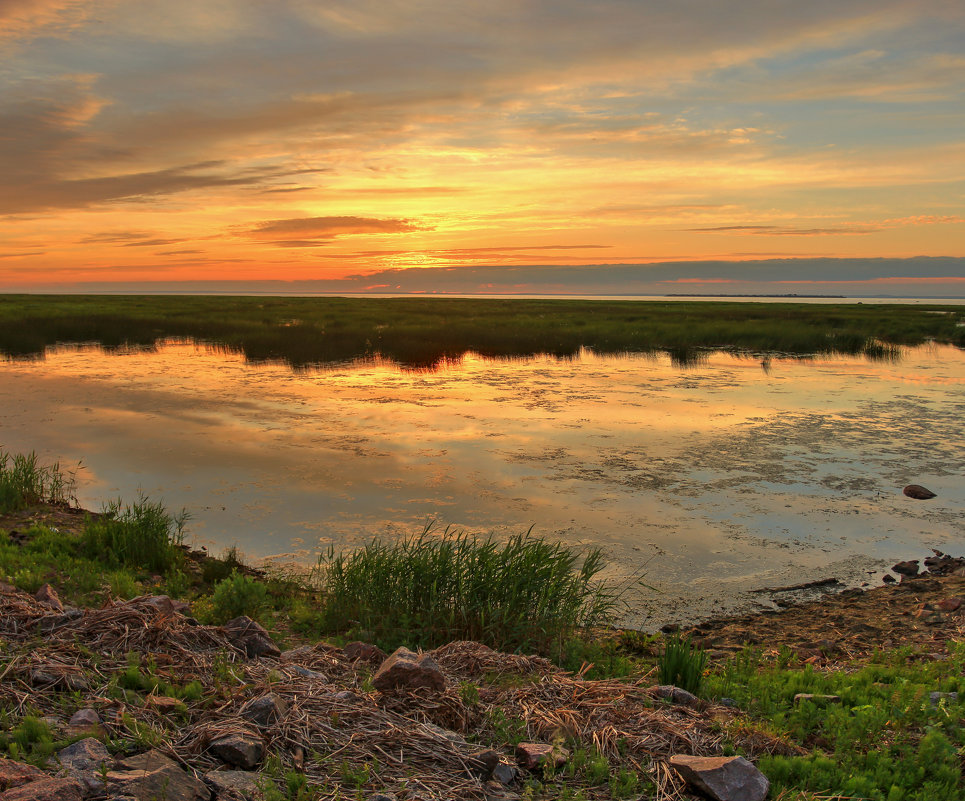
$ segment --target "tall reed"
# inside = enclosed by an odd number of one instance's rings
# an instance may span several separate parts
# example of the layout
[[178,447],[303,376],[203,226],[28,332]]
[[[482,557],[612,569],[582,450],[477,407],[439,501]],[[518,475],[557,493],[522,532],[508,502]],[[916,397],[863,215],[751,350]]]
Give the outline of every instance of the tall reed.
[[47,465],[39,465],[38,458],[34,452],[27,454],[10,454],[0,448],[0,513],[19,510],[40,503],[71,503],[74,499],[74,476],[63,471],[58,463]]
[[181,546],[184,538],[184,526],[189,516],[185,511],[175,514],[169,513],[160,502],[153,502],[143,497],[133,504],[122,507],[120,500],[106,503],[103,516],[88,521],[81,538],[83,548],[88,555],[100,557],[108,564],[164,573],[179,564],[182,558]]
[[558,652],[564,640],[578,629],[606,623],[614,617],[622,595],[618,588],[597,578],[604,565],[602,550],[594,548],[584,552],[526,534],[516,535],[503,543],[448,529],[434,534],[431,523],[420,534],[391,544],[375,541],[357,551],[335,554],[332,550],[318,560],[317,573],[321,588],[323,625],[332,632],[354,628],[366,631],[383,646],[431,647],[457,639],[473,639],[503,650],[535,649],[545,653]]

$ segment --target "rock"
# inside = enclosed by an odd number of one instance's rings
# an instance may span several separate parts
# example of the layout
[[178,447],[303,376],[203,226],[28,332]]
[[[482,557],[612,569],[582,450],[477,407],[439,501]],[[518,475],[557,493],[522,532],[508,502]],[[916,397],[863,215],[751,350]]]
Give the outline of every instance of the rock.
[[910,498],[920,500],[927,500],[936,497],[936,493],[935,493],[920,485],[915,484],[911,484],[904,487],[903,494]]
[[381,664],[372,681],[374,687],[383,692],[396,688],[414,689],[427,688],[442,690],[446,688],[446,678],[433,659],[427,654],[417,654],[401,646]]
[[39,588],[34,597],[37,601],[53,609],[57,612],[64,612],[64,607],[55,589],[48,583],[46,583]]
[[799,693],[794,695],[793,702],[796,705],[806,701],[812,702],[817,705],[824,705],[841,703],[841,698],[837,695],[831,695],[804,693]]
[[530,770],[534,770],[545,765],[548,760],[553,759],[554,768],[564,766],[570,754],[567,749],[549,744],[531,743],[520,743],[516,748],[515,755],[518,763],[523,767]]
[[139,801],[155,801],[162,798],[166,801],[209,801],[211,793],[205,784],[179,767],[177,763],[160,752],[153,750],[117,762],[117,769],[107,773],[107,786],[110,794],[131,796]]
[[77,770],[100,770],[103,764],[113,765],[113,758],[103,743],[94,738],[86,738],[66,747],[58,752],[57,757],[62,766]]
[[951,598],[947,599],[942,599],[934,603],[934,605],[938,611],[947,612],[956,612],[962,605],[962,600],[959,598]]
[[301,665],[296,664],[292,664],[289,669],[296,674],[306,678],[312,679],[317,681],[326,682],[327,678],[323,673],[309,669]]
[[209,744],[209,750],[226,763],[233,766],[248,770],[255,768],[264,758],[265,746],[260,736],[249,733],[240,732],[228,734],[212,740]]
[[929,693],[929,700],[932,706],[937,707],[942,700],[947,700],[953,702],[957,702],[958,698],[958,692],[942,692],[934,691]]
[[689,785],[704,793],[716,801],[764,801],[769,789],[769,781],[755,766],[743,757],[704,757],[681,755],[675,755],[670,758],[669,763]]
[[509,785],[516,779],[518,772],[517,767],[504,762],[500,762],[494,767],[491,778],[503,785]]
[[218,801],[263,801],[264,794],[259,784],[258,775],[238,770],[224,770],[222,771],[210,771],[204,775],[204,780],[215,792]]
[[190,605],[186,602],[179,600],[175,600],[166,595],[156,595],[152,596],[143,596],[133,599],[127,603],[131,605],[143,607],[150,607],[156,610],[159,614],[169,616],[175,613],[185,615],[190,613]]
[[885,574],[882,579],[883,583],[890,584],[897,582],[895,578],[889,574]]
[[6,759],[0,759],[0,791],[16,788],[28,783],[34,782],[47,776],[43,771],[31,765]]
[[84,676],[78,673],[69,672],[61,673],[56,673],[39,666],[30,671],[30,680],[33,685],[39,687],[52,687],[77,692],[82,692],[88,689],[88,683]]
[[229,621],[222,627],[232,644],[244,651],[249,658],[256,658],[261,656],[278,657],[281,653],[266,630],[259,624],[247,616],[240,616]]
[[287,712],[287,703],[283,698],[274,693],[269,693],[262,696],[252,699],[245,703],[239,712],[240,716],[259,726],[266,727],[279,722]]
[[482,749],[465,757],[465,762],[469,770],[470,775],[482,781],[488,781],[493,775],[494,770],[500,763],[500,757],[499,753],[492,749]]
[[386,653],[376,646],[359,641],[355,641],[347,644],[343,650],[344,656],[348,659],[355,661],[361,660],[373,664],[381,664],[386,658]]
[[93,708],[85,708],[77,711],[73,714],[69,720],[69,725],[77,727],[96,726],[103,722],[100,716]]
[[83,801],[85,794],[85,785],[76,779],[71,777],[53,778],[45,775],[43,778],[4,792],[0,796],[1,801]]
[[918,560],[906,560],[898,563],[891,568],[896,573],[905,576],[913,577],[918,575],[920,569]]
[[693,694],[681,688],[671,685],[660,685],[649,688],[649,691],[657,696],[668,700],[672,703],[690,707],[692,708],[700,704],[700,700]]

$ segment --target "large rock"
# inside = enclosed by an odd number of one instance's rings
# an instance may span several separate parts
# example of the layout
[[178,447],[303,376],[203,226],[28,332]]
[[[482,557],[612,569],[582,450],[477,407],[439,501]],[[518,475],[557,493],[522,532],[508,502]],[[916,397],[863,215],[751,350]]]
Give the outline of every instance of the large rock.
[[261,737],[252,733],[238,732],[222,736],[212,740],[209,745],[209,750],[229,765],[247,770],[255,768],[262,760],[265,754],[265,746]]
[[83,801],[85,794],[85,786],[75,778],[54,778],[45,776],[41,779],[0,793],[0,801]]
[[901,575],[911,577],[917,576],[920,568],[918,560],[906,560],[895,564],[892,568],[893,571]]
[[769,783],[766,777],[751,763],[743,757],[703,757],[683,755],[675,755],[670,758],[669,763],[688,784],[716,801],[765,801],[769,788]]
[[157,750],[153,750],[119,761],[116,770],[106,773],[108,791],[115,795],[129,795],[140,801],[155,801],[162,798],[166,801],[209,801],[211,793],[205,784],[180,768],[178,764]]
[[287,704],[283,698],[274,693],[268,693],[262,696],[252,699],[243,705],[240,711],[240,716],[261,727],[267,727],[280,721],[287,712]]
[[920,485],[915,484],[911,484],[904,487],[903,494],[913,499],[922,500],[927,500],[936,497],[936,493],[935,493]]
[[31,765],[6,759],[0,759],[0,792],[21,786],[38,780],[48,775],[39,769]]
[[268,633],[261,625],[247,616],[240,616],[229,621],[223,626],[223,630],[234,645],[245,652],[249,658],[256,658],[260,656],[279,657],[281,652]]
[[383,692],[396,688],[414,689],[427,688],[442,690],[446,688],[446,679],[440,668],[428,654],[417,654],[401,646],[383,662],[373,678],[373,686]]
[[649,691],[658,697],[668,700],[672,703],[694,708],[700,705],[700,699],[696,696],[688,691],[673,685],[657,685],[648,689]]
[[347,644],[343,650],[344,656],[348,659],[355,661],[359,660],[367,662],[371,664],[381,664],[386,658],[386,653],[375,645],[358,641],[354,641]]
[[34,596],[37,601],[53,609],[57,612],[64,612],[64,607],[55,589],[48,583],[43,584]]

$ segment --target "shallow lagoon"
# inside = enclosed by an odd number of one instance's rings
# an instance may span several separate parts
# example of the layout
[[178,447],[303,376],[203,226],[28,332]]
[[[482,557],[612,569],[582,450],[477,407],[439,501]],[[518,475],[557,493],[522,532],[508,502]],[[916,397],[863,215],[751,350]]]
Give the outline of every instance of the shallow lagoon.
[[[647,574],[630,622],[646,626],[738,608],[756,598],[747,590],[835,576],[848,583],[879,582],[882,569],[897,559],[926,556],[930,547],[960,551],[965,538],[965,435],[965,352],[947,346],[908,350],[898,363],[844,357],[758,360],[715,353],[699,366],[677,367],[666,357],[581,355],[576,359],[489,360],[472,355],[430,371],[403,370],[391,363],[361,362],[296,373],[284,364],[246,364],[242,356],[192,344],[167,342],[154,351],[106,354],[97,347],[51,349],[41,362],[0,362],[0,447],[83,466],[78,473],[80,503],[94,509],[109,497],[136,498],[138,490],[191,513],[190,534],[215,552],[234,543],[252,559],[281,554],[311,564],[320,549],[351,547],[377,536],[395,537],[420,531],[427,520],[497,535],[533,528],[537,535],[606,548],[614,577]],[[914,502],[901,495],[902,486],[920,482],[939,494],[932,502]]]

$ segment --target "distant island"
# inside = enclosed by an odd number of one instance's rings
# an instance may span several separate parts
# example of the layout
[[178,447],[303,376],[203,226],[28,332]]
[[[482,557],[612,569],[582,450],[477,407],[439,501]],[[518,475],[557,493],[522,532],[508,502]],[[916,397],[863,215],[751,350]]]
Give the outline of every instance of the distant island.
[[738,298],[780,298],[829,299],[845,299],[849,296],[842,295],[804,294],[791,293],[785,294],[757,294],[741,293],[737,294],[683,293],[668,293],[664,297],[691,297]]

